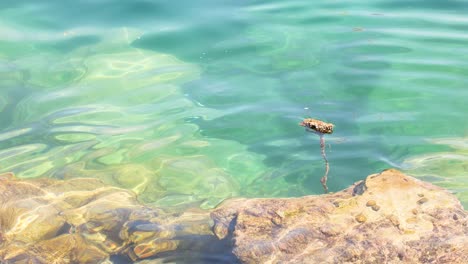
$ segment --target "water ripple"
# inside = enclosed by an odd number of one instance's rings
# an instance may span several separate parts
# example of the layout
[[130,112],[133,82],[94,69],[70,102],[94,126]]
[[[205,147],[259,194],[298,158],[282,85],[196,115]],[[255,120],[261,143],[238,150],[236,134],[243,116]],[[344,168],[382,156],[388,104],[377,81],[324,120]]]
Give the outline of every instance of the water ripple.
[[[357,2],[352,0],[311,2],[305,0],[261,2],[203,0],[195,4],[158,1],[126,1],[117,5],[111,0],[106,0],[98,4],[84,1],[74,3],[25,1],[21,6],[16,3],[2,3],[0,28],[4,36],[0,43],[0,103],[2,127],[0,139],[2,169],[11,169],[23,177],[43,176],[66,177],[77,175],[101,178],[107,182],[137,191],[143,201],[156,205],[187,204],[209,207],[232,195],[281,196],[300,195],[321,192],[320,185],[315,184],[323,169],[317,139],[296,126],[299,120],[308,115],[336,123],[336,133],[327,139],[329,159],[331,163],[330,188],[342,188],[370,173],[391,166],[407,169],[427,168],[428,160],[437,161],[444,170],[437,173],[437,178],[452,183],[448,163],[463,161],[458,150],[448,150],[446,145],[423,141],[427,138],[461,138],[467,133],[466,119],[468,30],[467,5],[452,1],[442,4],[436,1],[390,1]],[[140,28],[111,30],[122,25]],[[438,154],[442,159],[423,159]],[[463,188],[453,185],[454,190],[465,192]]]

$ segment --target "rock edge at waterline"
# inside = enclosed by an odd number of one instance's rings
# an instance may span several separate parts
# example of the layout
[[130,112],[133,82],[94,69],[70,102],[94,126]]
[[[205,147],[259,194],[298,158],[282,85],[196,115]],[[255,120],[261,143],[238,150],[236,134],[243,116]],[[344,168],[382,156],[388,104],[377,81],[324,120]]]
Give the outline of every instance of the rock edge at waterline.
[[468,222],[467,213],[455,196],[441,188],[406,175],[394,169],[390,169],[373,175],[340,192],[325,195],[278,199],[233,199],[226,201],[210,214],[214,222],[214,233],[219,239],[231,241],[234,253],[242,263],[468,263]]
[[134,192],[106,185],[99,180],[78,178],[65,181],[50,179],[19,180],[9,173],[0,175],[0,263],[103,263],[117,257],[122,261],[144,263],[164,262],[164,258],[169,256],[181,263],[205,263],[218,257],[218,262],[227,263],[239,262],[248,263],[468,263],[468,220],[467,213],[455,196],[441,188],[405,175],[399,171],[391,169],[378,174],[374,174],[344,190],[333,194],[277,199],[229,199],[213,210],[207,211],[194,208],[179,212],[145,206],[138,202]]

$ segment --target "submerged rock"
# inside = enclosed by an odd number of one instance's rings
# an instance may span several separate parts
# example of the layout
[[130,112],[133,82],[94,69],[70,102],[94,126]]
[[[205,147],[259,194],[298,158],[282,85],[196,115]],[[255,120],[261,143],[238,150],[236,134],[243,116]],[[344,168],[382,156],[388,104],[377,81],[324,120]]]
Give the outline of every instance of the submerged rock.
[[129,261],[157,257],[160,253],[176,250],[181,242],[180,237],[195,235],[211,235],[209,215],[205,212],[189,211],[183,213],[173,214],[141,205],[133,192],[109,186],[96,179],[88,178],[79,178],[63,181],[49,179],[23,180],[16,179],[13,174],[2,174],[0,178],[0,263],[100,263],[107,260],[111,256],[119,256]]
[[378,174],[371,175],[366,179],[338,193],[324,195],[282,199],[233,199],[225,202],[210,214],[215,222],[213,230],[218,239],[230,241],[233,245],[233,252],[243,263],[468,263],[468,220],[467,213],[456,198],[446,190],[405,175],[398,171],[391,169]]

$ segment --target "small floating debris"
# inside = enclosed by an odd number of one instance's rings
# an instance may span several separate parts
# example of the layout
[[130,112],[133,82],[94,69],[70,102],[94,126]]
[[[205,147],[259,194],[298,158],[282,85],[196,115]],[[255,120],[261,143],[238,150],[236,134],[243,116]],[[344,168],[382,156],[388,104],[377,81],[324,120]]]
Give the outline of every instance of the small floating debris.
[[323,158],[325,162],[325,168],[326,170],[324,175],[321,179],[321,183],[324,189],[325,193],[328,193],[327,180],[329,169],[329,164],[326,156],[325,149],[325,143],[324,134],[332,134],[333,132],[334,125],[330,123],[327,123],[316,119],[308,118],[307,118],[302,121],[299,125],[305,127],[309,130],[307,131],[312,131],[319,135],[320,137],[320,141],[321,153]]
[[310,118],[306,118],[299,124],[302,126],[313,130],[316,132],[324,134],[332,134],[333,132],[334,125],[330,123],[328,123],[315,119]]

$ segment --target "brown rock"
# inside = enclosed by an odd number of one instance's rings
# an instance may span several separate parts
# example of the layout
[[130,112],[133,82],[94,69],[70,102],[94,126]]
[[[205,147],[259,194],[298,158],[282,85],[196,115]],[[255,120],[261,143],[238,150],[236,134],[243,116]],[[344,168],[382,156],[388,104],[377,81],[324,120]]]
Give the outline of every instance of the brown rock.
[[96,179],[79,178],[63,181],[49,179],[29,180],[18,180],[11,174],[0,175],[0,263],[101,263],[107,261],[110,255],[125,256],[136,260],[155,257],[157,254],[176,250],[180,242],[174,237],[181,236],[211,235],[209,215],[205,212],[186,212],[175,215],[141,205],[133,192],[109,186]]
[[[214,232],[218,238],[230,240],[233,245],[233,252],[243,263],[406,263],[468,263],[468,216],[458,200],[446,190],[405,175],[398,171],[391,169],[378,174],[371,175],[364,181],[359,182],[347,189],[333,194],[282,199],[234,199],[226,201],[210,214],[214,221]],[[276,224],[278,215],[282,215],[280,224]],[[420,203],[421,198],[431,202]]]
[[366,216],[362,214],[358,214],[360,215],[357,215],[355,219],[356,219],[357,222],[362,223],[366,222],[367,220]]

